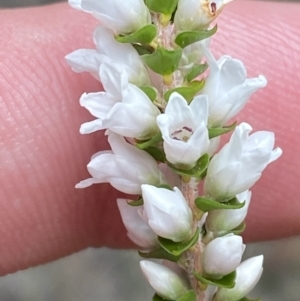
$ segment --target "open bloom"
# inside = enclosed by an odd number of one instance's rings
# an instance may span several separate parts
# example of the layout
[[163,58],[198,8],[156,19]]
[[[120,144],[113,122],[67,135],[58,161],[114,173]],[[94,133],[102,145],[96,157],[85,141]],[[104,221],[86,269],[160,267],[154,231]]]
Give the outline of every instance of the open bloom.
[[102,26],[98,26],[94,33],[94,42],[96,46],[96,49],[79,49],[67,55],[65,59],[75,72],[89,72],[96,78],[102,81],[101,76],[99,77],[99,68],[101,64],[105,62],[108,64],[117,63],[120,71],[123,70],[128,74],[129,82],[138,86],[146,86],[150,84],[149,74],[145,66],[140,57],[132,45],[119,43],[115,40],[113,31],[110,30]]
[[188,105],[186,100],[179,94],[175,92],[170,97],[164,114],[159,115],[157,118],[157,123],[162,133],[164,141],[164,148],[167,159],[170,163],[184,165],[190,168],[194,167],[199,158],[208,151],[210,145],[207,127],[208,109],[208,104],[207,97],[204,95],[196,96],[190,104]]
[[88,170],[92,177],[81,182],[76,185],[76,188],[84,188],[96,183],[110,183],[115,188],[125,193],[132,194],[141,194],[141,185],[146,184],[159,185],[163,183],[163,177],[155,160],[147,153],[127,143],[124,138],[114,133],[110,132],[108,134],[108,138],[112,151],[105,151],[97,153],[91,160],[87,166]]
[[150,261],[142,260],[140,264],[142,271],[149,283],[156,292],[158,294],[163,298],[167,300],[176,300],[186,293],[187,289],[183,280],[174,272],[170,269],[165,266]]
[[100,74],[105,92],[92,93],[88,94],[84,93],[79,101],[81,105],[90,111],[97,119],[83,124],[81,127],[80,132],[84,134],[90,133],[102,129],[108,129],[123,136],[140,139],[147,139],[152,137],[158,130],[156,123],[156,117],[161,113],[151,101],[145,93],[133,84],[128,83],[128,77],[124,70],[118,71],[118,64],[113,64],[109,65],[104,62],[100,67]]
[[251,198],[251,192],[247,190],[247,191],[240,193],[236,197],[240,203],[246,202],[242,208],[238,209],[223,209],[213,210],[208,213],[205,223],[205,228],[209,231],[222,234],[232,230],[237,227],[245,220],[250,202]]
[[259,280],[261,276],[263,270],[262,266],[263,262],[263,255],[250,258],[241,263],[236,270],[236,275],[235,284],[234,288],[230,289],[226,288],[219,288],[212,301],[225,301],[223,300],[238,301],[244,297],[253,289]]
[[220,201],[234,196],[250,188],[260,177],[262,172],[266,167],[270,163],[277,159],[282,154],[282,150],[279,148],[273,149],[275,140],[274,133],[266,131],[259,131],[249,136],[249,134],[252,129],[250,125],[246,123],[241,123],[235,130],[231,137],[230,141],[212,158],[207,171],[207,176],[204,183],[204,190],[206,194]]
[[130,33],[138,30],[148,24],[151,24],[151,18],[150,13],[143,0],[127,0],[126,2],[122,0],[103,0],[99,1],[93,0],[69,0],[69,4],[76,9],[80,9],[86,12],[92,13],[102,24],[108,28],[113,30],[118,33]]
[[142,194],[144,202],[144,214],[152,230],[159,236],[178,242],[183,241],[190,238],[192,234],[192,214],[191,210],[187,204],[185,199],[180,190],[176,186],[173,191],[163,188],[159,188],[149,185],[142,185]]
[[201,29],[205,29],[221,12],[226,4],[233,0],[179,0],[178,7],[176,12],[174,21],[175,27],[177,31],[188,31]]
[[210,73],[206,80],[202,93],[208,95],[209,105],[209,115],[208,124],[211,126],[221,126],[225,124],[242,110],[252,94],[258,90],[258,89],[266,86],[267,81],[265,77],[261,75],[257,78],[247,79],[247,73],[244,65],[240,60],[234,59],[228,56],[222,56],[217,62],[215,59],[207,48],[201,47],[208,60],[210,69]]
[[141,209],[138,207],[133,207],[127,204],[126,199],[117,199],[117,203],[121,216],[124,225],[128,232],[127,234],[130,239],[136,244],[144,249],[149,250],[159,245],[158,244],[157,236],[148,225],[149,224],[145,223],[138,212]]
[[243,244],[242,237],[236,235],[231,234],[216,238],[209,242],[204,251],[203,256],[203,264],[205,273],[211,276],[220,277],[228,274],[234,271],[240,264],[245,247]]

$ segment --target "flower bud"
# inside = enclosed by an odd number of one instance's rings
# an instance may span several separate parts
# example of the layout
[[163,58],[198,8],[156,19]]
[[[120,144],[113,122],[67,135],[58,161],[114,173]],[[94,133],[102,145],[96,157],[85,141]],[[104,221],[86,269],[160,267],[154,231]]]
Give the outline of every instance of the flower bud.
[[184,283],[178,275],[174,272],[168,268],[164,266],[150,261],[142,260],[140,263],[141,268],[144,275],[149,283],[159,296],[168,300],[176,300],[186,293],[187,289]]
[[205,273],[211,276],[217,277],[224,276],[234,271],[239,265],[241,261],[242,255],[245,248],[243,244],[242,237],[236,235],[230,234],[225,236],[216,238],[209,242],[204,251],[203,258],[203,264]]
[[245,220],[250,202],[251,198],[251,192],[247,190],[247,191],[241,193],[236,196],[237,200],[241,203],[245,201],[245,205],[239,209],[223,209],[213,210],[209,212],[205,224],[206,230],[216,233],[223,233],[232,230],[237,227]]
[[144,249],[149,250],[154,247],[158,246],[158,242],[156,234],[152,231],[150,227],[146,224],[138,213],[139,207],[133,207],[127,204],[126,199],[117,199],[117,203],[121,216],[123,223],[128,232],[127,234],[130,239],[136,244]]
[[261,276],[263,270],[262,266],[263,260],[263,255],[259,256],[253,257],[241,263],[236,270],[237,275],[236,276],[235,284],[234,288],[230,289],[226,288],[219,288],[212,301],[225,301],[223,300],[238,301],[244,297],[253,289],[259,280]]
[[180,242],[189,239],[192,235],[192,214],[191,210],[187,204],[185,199],[180,190],[176,186],[173,191],[163,188],[159,188],[149,185],[142,185],[142,194],[144,202],[144,213],[152,230],[159,236],[172,240],[176,242]]
[[174,21],[175,27],[177,31],[188,31],[201,29],[205,29],[221,12],[226,4],[233,0],[179,0],[177,9]]

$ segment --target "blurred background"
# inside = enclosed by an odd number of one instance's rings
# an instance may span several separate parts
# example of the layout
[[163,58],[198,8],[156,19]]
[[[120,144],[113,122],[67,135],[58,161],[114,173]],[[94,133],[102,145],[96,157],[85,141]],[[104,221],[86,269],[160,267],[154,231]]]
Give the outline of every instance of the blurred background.
[[[129,301],[150,301],[153,294],[151,289],[141,276],[138,262],[139,258],[135,251],[123,251],[104,248],[100,249],[89,249],[49,264],[33,268],[0,278],[0,301],[86,301]],[[248,244],[245,254],[245,258],[263,254],[265,258],[263,277],[251,295],[256,298],[261,297],[263,301],[300,301],[300,237],[283,240],[259,243]],[[11,7],[41,5],[60,1],[50,0],[0,0],[0,8]]]

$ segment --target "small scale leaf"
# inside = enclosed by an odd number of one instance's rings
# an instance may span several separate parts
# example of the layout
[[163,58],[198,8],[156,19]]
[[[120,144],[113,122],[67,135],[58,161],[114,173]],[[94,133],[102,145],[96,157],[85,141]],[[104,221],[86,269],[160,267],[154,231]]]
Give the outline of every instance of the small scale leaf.
[[117,35],[115,38],[118,42],[123,43],[136,43],[145,44],[147,45],[151,43],[156,36],[157,34],[157,30],[156,26],[149,24],[151,25],[147,25],[144,27],[135,32],[128,35]]
[[177,70],[182,54],[182,50],[181,49],[173,50],[168,50],[161,47],[159,47],[154,53],[141,56],[141,57],[150,69],[157,73],[161,75],[168,75],[172,74],[175,70]]
[[188,176],[198,178],[202,178],[203,174],[205,174],[207,168],[209,163],[209,156],[208,154],[204,154],[197,162],[196,166],[191,169],[185,169],[179,168],[170,163],[167,163],[176,173],[182,176]]
[[232,288],[235,286],[236,272],[236,271],[233,272],[219,279],[211,279],[204,277],[199,274],[195,272],[193,274],[197,280],[204,284],[227,288]]
[[187,291],[183,296],[182,296],[178,299],[175,301],[196,301],[197,296],[195,292],[192,290]]
[[157,294],[155,294],[152,299],[152,301],[165,301],[167,300],[161,297]]
[[141,86],[143,87],[139,87],[149,98],[152,102],[156,99],[157,94],[156,90],[152,87],[148,86]]
[[246,228],[246,223],[245,221],[243,222],[237,227],[230,231],[228,232],[235,234],[235,235],[239,235],[244,232],[244,231]]
[[180,255],[176,256],[175,256],[171,254],[161,247],[157,249],[146,253],[140,251],[138,252],[141,257],[146,258],[165,259],[174,262],[178,262],[180,258]]
[[187,82],[190,82],[197,77],[206,71],[208,67],[208,64],[206,63],[202,64],[201,64],[193,66],[191,70],[187,75],[186,78]]
[[150,54],[154,52],[155,51],[151,48],[143,46],[136,44],[131,45],[134,47],[138,54],[142,56],[143,55]]
[[162,184],[157,186],[158,188],[162,188],[167,189],[173,191],[172,187],[170,185],[166,184]]
[[210,128],[208,129],[209,133],[209,138],[211,139],[224,134],[228,133],[232,131],[236,128],[237,124],[237,122],[234,122],[234,123],[228,126],[220,127],[216,127]]
[[140,149],[144,150],[145,149],[155,145],[163,140],[162,137],[161,133],[160,132],[158,133],[150,139],[145,141],[137,141],[137,142],[136,146]]
[[216,25],[210,30],[188,31],[180,33],[175,39],[175,43],[182,48],[184,48],[188,46],[189,45],[202,40],[210,37],[216,33],[217,29],[217,25]]
[[222,203],[210,198],[206,197],[197,197],[195,201],[196,206],[202,211],[204,212],[208,212],[212,210],[221,209],[238,209],[242,208],[245,204],[245,202],[242,203],[238,202],[236,198],[234,198],[228,201],[229,202]]
[[161,162],[165,162],[166,160],[166,156],[164,152],[159,148],[154,146],[150,146],[144,149],[144,151],[145,151],[153,157],[156,161]]
[[194,97],[197,94],[202,90],[205,84],[205,81],[203,80],[200,81],[195,81],[191,82],[188,86],[175,88],[167,91],[164,95],[164,99],[167,101],[168,101],[172,93],[176,92],[183,96],[187,101],[189,104]]
[[262,301],[262,299],[261,298],[257,299],[250,299],[246,297],[245,297],[240,300],[238,301]]
[[143,199],[141,198],[135,201],[133,201],[127,200],[127,204],[133,207],[135,207],[142,206],[143,204]]
[[180,255],[185,251],[192,247],[192,246],[196,244],[199,238],[200,229],[198,227],[195,233],[192,238],[191,237],[188,241],[182,242],[175,242],[166,238],[158,237],[158,240],[162,248],[164,248],[166,251],[175,256],[179,256]]
[[146,5],[151,11],[156,12],[162,13],[168,15],[172,15],[172,14],[175,10],[178,3],[178,0],[163,0],[165,1],[157,0],[145,0],[145,3]]

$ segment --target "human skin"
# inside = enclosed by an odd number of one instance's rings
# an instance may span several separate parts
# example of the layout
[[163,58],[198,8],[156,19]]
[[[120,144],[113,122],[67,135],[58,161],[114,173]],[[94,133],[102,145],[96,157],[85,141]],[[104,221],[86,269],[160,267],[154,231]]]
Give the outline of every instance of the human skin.
[[[92,32],[97,23],[91,16],[72,9],[65,3],[45,7],[0,11],[0,108],[0,182],[0,238],[1,246],[0,271],[2,275],[62,257],[90,246],[131,247],[118,214],[115,199],[121,195],[106,184],[96,185],[83,190],[74,189],[75,184],[88,176],[86,165],[93,153],[108,148],[106,140],[101,132],[83,136],[78,131],[80,124],[93,118],[77,102],[83,92],[100,91],[101,85],[88,74],[74,74],[63,60],[65,55],[79,48],[92,48]],[[284,3],[236,1],[227,6],[218,20],[219,29],[212,44],[212,51],[216,57],[225,54],[241,59],[247,67],[250,76],[265,75],[269,82],[268,86],[254,95],[250,102],[239,117],[239,121],[249,122],[256,130],[270,130],[276,132],[276,143],[285,152],[280,159],[269,166],[253,190],[253,197],[247,221],[247,229],[244,236],[247,241],[274,239],[300,234],[300,179],[300,142],[299,137],[300,119],[299,84],[300,38],[297,31],[300,26],[300,4]]]

